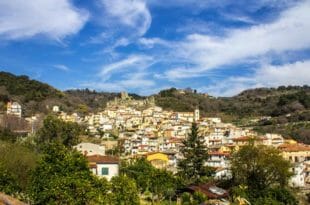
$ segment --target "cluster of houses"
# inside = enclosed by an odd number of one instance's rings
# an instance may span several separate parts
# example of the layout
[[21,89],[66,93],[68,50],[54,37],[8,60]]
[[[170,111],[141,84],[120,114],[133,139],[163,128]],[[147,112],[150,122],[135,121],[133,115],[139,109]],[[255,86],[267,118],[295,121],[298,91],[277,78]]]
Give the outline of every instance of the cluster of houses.
[[[139,157],[144,157],[156,167],[167,169],[173,172],[177,172],[177,166],[178,160],[182,158],[180,153],[180,149],[183,145],[182,141],[185,139],[191,128],[191,123],[196,122],[198,126],[200,134],[208,148],[209,158],[206,165],[213,167],[216,171],[215,178],[227,178],[231,176],[230,171],[230,161],[231,153],[236,150],[252,141],[258,144],[272,146],[280,150],[284,158],[291,161],[293,165],[292,170],[294,174],[290,181],[291,186],[298,187],[304,187],[310,185],[310,146],[298,143],[293,140],[285,140],[281,135],[275,134],[258,135],[255,131],[238,127],[230,123],[223,123],[220,118],[201,118],[198,108],[191,112],[176,112],[164,110],[161,107],[155,106],[153,99],[143,100],[132,100],[126,93],[122,93],[121,98],[108,103],[107,107],[102,112],[90,114],[82,119],[73,114],[70,119],[79,119],[75,121],[86,124],[90,132],[95,136],[99,137],[100,131],[103,138],[109,138],[111,131],[117,131],[117,137],[119,144],[124,152],[121,156],[122,159],[127,160]],[[104,163],[104,158],[93,157],[89,159],[93,164]],[[108,163],[115,162],[111,158],[106,159],[107,166],[113,166]],[[98,170],[95,172],[99,175],[106,172]],[[65,120],[64,115],[59,116]]]
[[[86,125],[88,133],[93,136],[107,140],[111,140],[112,135],[123,151],[119,158],[126,160],[140,157],[144,157],[156,167],[167,169],[173,172],[177,172],[177,163],[182,157],[180,153],[180,148],[184,146],[182,142],[187,136],[194,121],[199,126],[199,132],[204,141],[209,153],[209,158],[206,165],[213,167],[216,171],[215,178],[221,178],[230,177],[230,161],[231,153],[236,150],[252,141],[258,144],[272,146],[280,150],[284,158],[291,161],[294,166],[292,169],[294,175],[291,179],[290,184],[295,187],[304,187],[310,184],[310,146],[298,143],[292,140],[285,140],[281,135],[275,134],[258,135],[255,131],[238,127],[230,123],[223,123],[220,118],[204,118],[200,117],[199,109],[196,109],[191,112],[176,112],[164,110],[161,107],[155,106],[154,98],[150,98],[145,100],[133,100],[127,93],[123,92],[121,98],[117,98],[113,101],[109,102],[103,111],[82,117],[75,113],[70,115],[60,111],[59,107],[53,107],[53,111],[58,113],[59,117],[65,121],[72,121]],[[106,177],[108,179],[118,174],[119,157],[107,156],[105,152],[106,147],[89,143],[83,143],[74,147],[88,157],[92,172],[97,175]],[[8,109],[8,113],[19,113],[19,107],[12,104]]]

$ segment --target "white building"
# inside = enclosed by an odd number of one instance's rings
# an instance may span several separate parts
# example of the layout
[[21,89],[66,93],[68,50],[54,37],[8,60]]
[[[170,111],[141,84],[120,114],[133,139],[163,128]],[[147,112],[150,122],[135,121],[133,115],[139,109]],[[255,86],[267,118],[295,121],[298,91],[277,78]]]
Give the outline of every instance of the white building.
[[273,146],[277,147],[278,146],[283,144],[284,143],[284,139],[281,135],[277,134],[270,134],[268,133],[265,135],[266,139],[266,145]]
[[217,179],[230,179],[232,178],[232,174],[229,168],[217,168],[215,171],[215,173],[214,178]]
[[194,121],[197,122],[200,120],[200,113],[199,109],[195,109],[194,114]]
[[293,175],[290,179],[289,184],[290,186],[295,187],[303,187],[305,186],[305,182],[306,174],[304,171],[305,170],[305,166],[304,163],[294,163],[294,165],[292,169]]
[[89,163],[90,169],[92,172],[94,174],[99,177],[104,177],[108,180],[110,181],[112,177],[120,175],[119,174],[119,159],[115,157],[110,156],[106,156],[95,155],[91,156],[88,156],[87,158]]
[[230,155],[229,153],[219,152],[209,152],[209,158],[207,162],[207,165],[211,167],[220,168],[225,168],[229,167],[229,159]]
[[87,156],[94,155],[105,155],[105,147],[103,146],[91,143],[81,143],[73,147],[83,154]]
[[57,105],[53,106],[52,111],[55,112],[59,112],[60,110],[59,106],[55,106]]
[[16,116],[21,117],[22,113],[22,110],[21,105],[17,102],[8,102],[7,105],[7,114],[11,115],[15,115]]

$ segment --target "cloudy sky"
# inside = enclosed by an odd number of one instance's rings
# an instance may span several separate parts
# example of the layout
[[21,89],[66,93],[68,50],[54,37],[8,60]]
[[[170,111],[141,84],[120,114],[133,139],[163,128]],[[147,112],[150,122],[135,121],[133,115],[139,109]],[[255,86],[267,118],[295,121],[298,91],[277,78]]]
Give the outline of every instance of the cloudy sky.
[[185,88],[190,87],[217,96],[229,96],[234,95],[247,88],[262,87],[275,87],[281,85],[310,85],[310,0],[151,0],[34,0],[30,1],[20,0],[0,0],[0,70],[27,75],[34,79],[49,83],[59,89],[88,88],[105,91],[120,91],[125,90],[144,95],[152,94],[169,87]]

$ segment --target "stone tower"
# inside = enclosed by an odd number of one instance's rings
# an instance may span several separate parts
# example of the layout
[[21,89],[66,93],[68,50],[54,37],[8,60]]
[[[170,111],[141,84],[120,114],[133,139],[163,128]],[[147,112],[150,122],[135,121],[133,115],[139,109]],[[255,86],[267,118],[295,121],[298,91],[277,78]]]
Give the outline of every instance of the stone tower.
[[200,117],[200,112],[198,108],[197,107],[194,111],[194,120],[195,122],[199,121]]

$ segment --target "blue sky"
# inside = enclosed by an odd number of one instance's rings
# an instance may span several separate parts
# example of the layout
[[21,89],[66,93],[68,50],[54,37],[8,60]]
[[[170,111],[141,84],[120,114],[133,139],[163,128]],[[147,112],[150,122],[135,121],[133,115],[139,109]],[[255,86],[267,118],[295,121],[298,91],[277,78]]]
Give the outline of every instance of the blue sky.
[[27,75],[34,79],[46,82],[59,89],[88,88],[103,91],[127,91],[145,95],[152,94],[169,87],[185,88],[189,87],[217,96],[232,96],[245,89],[259,87],[274,87],[282,85],[310,85],[310,0],[180,0],[35,0],[31,1],[17,0],[0,0],[0,70]]

